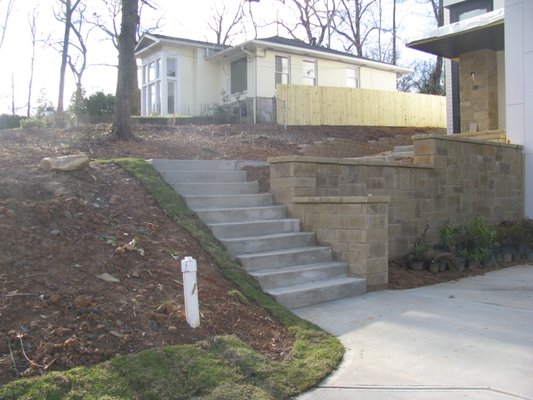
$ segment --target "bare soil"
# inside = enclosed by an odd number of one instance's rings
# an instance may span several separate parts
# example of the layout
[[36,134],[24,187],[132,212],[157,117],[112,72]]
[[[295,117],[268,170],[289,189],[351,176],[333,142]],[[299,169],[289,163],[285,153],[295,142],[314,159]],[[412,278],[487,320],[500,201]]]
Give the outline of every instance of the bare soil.
[[[128,142],[113,141],[108,134],[109,126],[101,125],[90,128],[65,130],[3,130],[0,135],[0,384],[24,376],[40,375],[45,371],[99,363],[118,354],[127,354],[153,347],[194,342],[218,334],[234,334],[262,353],[277,359],[283,358],[291,349],[293,340],[286,328],[260,307],[240,301],[233,284],[223,277],[214,263],[193,238],[169,219],[140,184],[117,166],[92,163],[90,168],[70,173],[44,172],[37,168],[41,158],[84,152],[92,159],[123,157],[194,159],[249,159],[264,160],[271,156],[297,154],[298,145],[332,137],[341,137],[365,141],[393,135],[423,133],[423,130],[352,127],[303,127],[284,130],[271,125],[182,126],[178,127],[142,126],[136,128],[136,140]],[[193,331],[185,322],[179,261],[187,255],[198,259],[201,326]],[[436,282],[429,279],[397,274],[391,269],[391,287],[409,287]],[[268,173],[263,170],[255,173],[264,184],[268,179]],[[103,280],[101,274],[108,274],[118,281],[112,282]],[[133,248],[123,247],[135,239]]]

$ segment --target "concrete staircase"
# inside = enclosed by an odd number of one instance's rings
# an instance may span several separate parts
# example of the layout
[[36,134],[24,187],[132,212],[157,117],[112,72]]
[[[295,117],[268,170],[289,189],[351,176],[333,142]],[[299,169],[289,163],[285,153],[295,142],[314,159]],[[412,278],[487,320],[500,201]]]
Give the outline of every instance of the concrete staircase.
[[400,146],[395,146],[393,150],[385,154],[379,155],[360,157],[365,160],[380,161],[400,161],[408,159],[412,159],[414,156],[414,145],[404,145]]
[[272,295],[279,302],[290,308],[296,308],[360,294],[366,292],[366,279],[349,277],[347,264],[334,261],[330,247],[316,246],[314,233],[300,232],[300,220],[287,218],[285,205],[274,205],[271,193],[258,193],[258,182],[247,182],[246,172],[240,169],[253,162],[236,161],[168,160],[153,160],[153,164],[163,177],[186,201],[189,206],[209,227],[213,233],[242,264],[249,274],[256,278],[263,290]]

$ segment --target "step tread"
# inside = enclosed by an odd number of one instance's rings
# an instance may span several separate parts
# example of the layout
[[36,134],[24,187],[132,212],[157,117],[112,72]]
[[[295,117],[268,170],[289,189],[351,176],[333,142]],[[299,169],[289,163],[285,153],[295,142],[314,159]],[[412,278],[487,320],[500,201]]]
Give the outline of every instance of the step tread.
[[309,270],[330,267],[338,267],[347,266],[347,264],[345,263],[334,261],[326,262],[311,264],[296,265],[285,267],[279,268],[263,269],[255,271],[251,271],[250,274],[255,277],[261,277],[265,276],[281,274],[285,273],[296,272],[300,270]]
[[273,205],[258,206],[242,207],[237,207],[233,208],[229,207],[219,208],[198,208],[193,211],[208,211],[225,212],[231,210],[231,211],[240,210],[260,210],[260,209],[264,210],[274,208],[280,209],[284,209],[286,207],[283,205],[277,205],[273,204]]
[[307,237],[305,236],[311,237],[315,234],[311,232],[289,232],[287,233],[280,233],[264,235],[257,236],[239,237],[234,238],[220,239],[221,241],[226,242],[236,242],[246,240],[263,240],[283,238],[298,237]]
[[263,252],[253,253],[239,254],[234,256],[241,259],[244,258],[265,257],[270,256],[274,256],[282,254],[300,253],[310,251],[331,250],[331,248],[326,246],[307,246],[303,247],[300,247],[280,250],[276,250]]
[[268,289],[268,293],[275,295],[289,294],[311,290],[316,289],[320,289],[329,287],[334,286],[347,284],[364,282],[366,280],[364,278],[352,277],[344,277],[340,278],[337,278],[306,283],[296,285],[280,287],[276,288]]
[[[300,222],[300,220],[299,219],[289,218],[279,218],[277,219],[266,219],[254,220],[250,220],[239,222],[212,223],[206,224],[210,227],[236,226],[247,225],[253,225],[262,223],[289,222]],[[253,207],[251,208],[255,208],[257,207]],[[231,209],[234,210],[236,209]]]

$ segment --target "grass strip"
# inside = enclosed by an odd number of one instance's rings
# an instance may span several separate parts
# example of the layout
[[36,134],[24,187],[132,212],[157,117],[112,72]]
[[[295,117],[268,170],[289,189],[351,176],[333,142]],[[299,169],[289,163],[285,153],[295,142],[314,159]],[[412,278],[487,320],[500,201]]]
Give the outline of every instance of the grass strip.
[[281,362],[275,362],[261,355],[234,336],[220,336],[192,345],[171,346],[160,349],[146,350],[134,355],[117,357],[104,364],[89,368],[82,367],[64,372],[54,372],[37,379],[21,379],[0,387],[0,398],[5,399],[179,399],[197,398],[207,400],[216,399],[284,399],[302,392],[315,385],[335,368],[343,356],[344,349],[338,340],[313,324],[298,317],[261,290],[258,284],[226,250],[185,202],[162,178],[152,165],[141,159],[118,159],[106,161],[118,164],[136,178],[151,194],[168,216],[191,234],[214,260],[224,275],[236,284],[243,296],[267,310],[287,327],[295,339],[294,346],[289,356]]

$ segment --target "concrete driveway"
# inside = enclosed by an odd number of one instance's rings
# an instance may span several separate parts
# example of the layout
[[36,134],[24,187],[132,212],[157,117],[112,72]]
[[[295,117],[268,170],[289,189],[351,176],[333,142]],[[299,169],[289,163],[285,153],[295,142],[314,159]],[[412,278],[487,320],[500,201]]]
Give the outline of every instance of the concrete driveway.
[[338,370],[320,384],[318,388],[301,395],[299,399],[341,400],[346,399],[380,400],[385,399],[435,400],[446,399],[533,399],[533,265],[524,265],[491,272],[485,275],[413,290],[375,292],[352,298],[294,310],[297,315],[311,321],[339,338],[348,351]]

